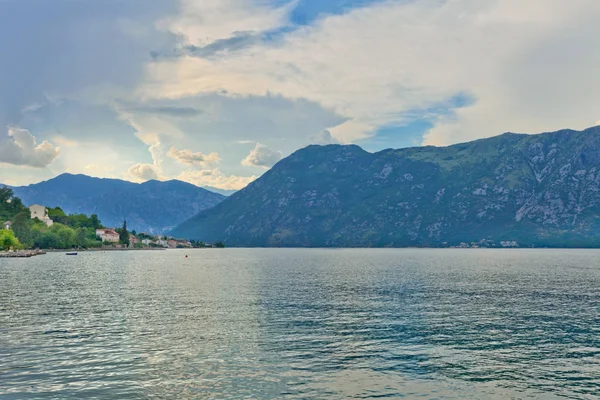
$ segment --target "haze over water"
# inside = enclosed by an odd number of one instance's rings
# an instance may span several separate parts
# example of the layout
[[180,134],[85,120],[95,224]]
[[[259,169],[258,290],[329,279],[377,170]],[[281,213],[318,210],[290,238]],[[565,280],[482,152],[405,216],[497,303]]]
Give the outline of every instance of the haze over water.
[[384,397],[464,399],[497,398],[562,398],[591,399],[600,392],[600,250],[349,250],[227,249],[190,251],[82,253],[75,258],[56,253],[30,259],[0,259],[0,399],[56,398],[143,399],[175,398],[367,398]]

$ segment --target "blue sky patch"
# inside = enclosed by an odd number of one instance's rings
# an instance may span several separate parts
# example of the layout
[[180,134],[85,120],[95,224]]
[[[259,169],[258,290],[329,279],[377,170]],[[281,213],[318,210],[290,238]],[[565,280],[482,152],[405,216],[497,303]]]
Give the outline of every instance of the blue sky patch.
[[409,111],[398,118],[408,122],[401,124],[385,126],[377,130],[375,135],[359,144],[369,151],[378,151],[385,147],[390,148],[400,148],[420,146],[426,133],[435,126],[436,119],[441,118],[451,118],[457,109],[467,107],[476,101],[473,97],[465,93],[460,93],[445,101],[426,109]]
[[[309,25],[319,18],[325,15],[335,15],[344,14],[354,9],[360,8],[375,4],[384,2],[386,0],[299,0],[291,15],[291,22],[296,25]],[[278,6],[290,3],[292,0],[274,0],[273,5]]]

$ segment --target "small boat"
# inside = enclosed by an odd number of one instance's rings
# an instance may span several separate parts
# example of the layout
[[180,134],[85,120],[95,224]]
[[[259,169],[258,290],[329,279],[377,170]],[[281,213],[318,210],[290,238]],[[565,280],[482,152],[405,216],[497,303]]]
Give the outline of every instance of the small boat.
[[79,254],[76,252],[68,252],[70,253],[66,253],[66,255],[70,256],[74,256]]

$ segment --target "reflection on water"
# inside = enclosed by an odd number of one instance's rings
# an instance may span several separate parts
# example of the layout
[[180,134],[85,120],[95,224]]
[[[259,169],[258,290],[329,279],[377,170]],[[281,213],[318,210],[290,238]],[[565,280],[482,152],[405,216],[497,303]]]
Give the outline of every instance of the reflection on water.
[[260,250],[228,249],[189,251],[187,260],[183,251],[152,252],[82,253],[77,258],[56,254],[30,259],[0,259],[0,398],[6,398],[277,398],[365,398],[386,397],[462,399],[497,398],[593,398],[600,390],[600,251],[520,250]]

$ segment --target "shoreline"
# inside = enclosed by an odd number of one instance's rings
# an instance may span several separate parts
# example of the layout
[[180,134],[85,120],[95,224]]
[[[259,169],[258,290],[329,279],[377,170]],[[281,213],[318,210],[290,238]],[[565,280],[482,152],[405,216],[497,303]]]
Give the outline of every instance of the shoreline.
[[116,251],[161,251],[168,250],[165,248],[95,248],[91,249],[56,249],[44,250],[49,253],[85,252],[93,252]]
[[0,258],[28,258],[32,257],[46,254],[47,252],[43,250],[19,250],[21,251],[9,252],[0,252]]

